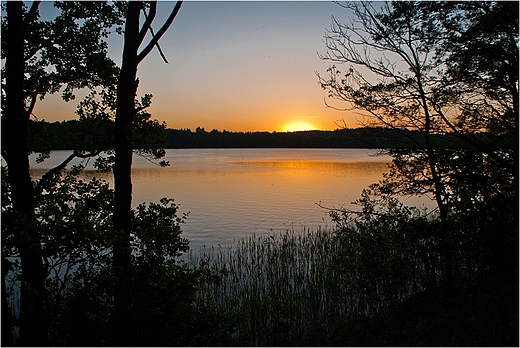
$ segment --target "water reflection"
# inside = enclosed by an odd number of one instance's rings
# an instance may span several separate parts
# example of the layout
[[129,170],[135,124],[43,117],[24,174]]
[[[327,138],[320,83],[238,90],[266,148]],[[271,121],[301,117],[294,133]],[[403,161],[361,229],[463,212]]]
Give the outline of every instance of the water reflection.
[[272,161],[258,162],[230,162],[227,167],[201,169],[179,168],[172,168],[165,170],[139,168],[134,170],[134,201],[156,201],[162,197],[173,197],[181,206],[181,211],[189,211],[190,215],[184,230],[187,237],[196,243],[223,244],[231,243],[236,239],[255,233],[259,234],[291,228],[314,227],[331,222],[327,212],[319,208],[316,203],[331,207],[349,203],[358,198],[363,188],[380,179],[387,166],[386,162],[350,163],[307,161]]
[[[172,197],[180,206],[180,212],[190,212],[187,222],[183,227],[184,236],[190,239],[196,248],[202,244],[227,244],[250,234],[261,234],[291,228],[299,229],[303,226],[310,228],[331,223],[327,212],[318,207],[316,203],[331,207],[347,206],[359,197],[362,190],[372,183],[377,182],[387,170],[388,157],[373,157],[369,151],[357,149],[193,149],[189,150],[167,150],[166,160],[170,161],[172,167],[162,168],[134,156],[133,179],[133,206],[143,202],[157,202],[164,197]],[[42,166],[33,165],[33,178],[41,175],[55,163],[60,163],[60,155],[64,158],[70,152],[58,151]],[[87,170],[81,175],[85,179],[95,176],[113,183],[112,174]]]

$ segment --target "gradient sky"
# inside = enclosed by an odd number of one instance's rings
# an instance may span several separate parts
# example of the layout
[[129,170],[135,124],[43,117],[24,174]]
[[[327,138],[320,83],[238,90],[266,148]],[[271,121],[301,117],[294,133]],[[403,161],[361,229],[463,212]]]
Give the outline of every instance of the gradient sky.
[[[166,122],[169,128],[189,128],[193,130],[199,125],[209,131],[213,129],[233,131],[275,131],[298,130],[305,128],[328,130],[336,129],[335,120],[344,119],[349,127],[357,126],[356,116],[329,108],[324,103],[325,92],[319,85],[315,70],[325,76],[330,62],[321,60],[318,55],[326,52],[323,40],[326,29],[330,28],[332,15],[341,20],[347,21],[345,10],[333,3],[324,1],[310,2],[226,2],[214,1],[208,2],[186,1],[170,29],[161,39],[160,44],[170,64],[163,62],[156,49],[140,64],[138,74],[140,79],[139,94],[153,93],[153,103],[149,110],[153,118]],[[64,103],[56,95],[39,102],[34,113],[41,120],[52,121],[76,118],[74,112],[77,102]],[[157,31],[175,3],[161,0],[158,5],[158,15],[153,28]],[[122,38],[114,37],[109,41],[111,57],[119,64],[122,52]],[[288,126],[295,123],[302,123],[308,126]],[[341,107],[338,101],[332,104]],[[49,2],[40,6],[50,6]]]

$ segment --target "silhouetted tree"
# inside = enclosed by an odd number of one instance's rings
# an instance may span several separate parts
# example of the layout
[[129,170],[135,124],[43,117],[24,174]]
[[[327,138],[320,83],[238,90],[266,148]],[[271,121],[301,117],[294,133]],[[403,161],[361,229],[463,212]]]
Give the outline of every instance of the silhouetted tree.
[[[447,241],[449,232],[447,198],[445,185],[440,176],[437,157],[432,140],[432,135],[441,131],[442,125],[438,123],[434,117],[434,109],[430,102],[431,96],[434,92],[431,59],[436,43],[434,37],[426,38],[422,36],[421,21],[415,14],[414,3],[395,4],[362,2],[342,5],[352,11],[354,18],[350,24],[343,24],[334,18],[333,26],[326,36],[327,54],[322,58],[341,63],[350,63],[357,67],[363,67],[377,77],[377,82],[364,76],[352,66],[344,75],[333,65],[329,70],[329,79],[320,79],[321,87],[329,91],[329,96],[351,103],[353,107],[363,109],[385,126],[396,129],[415,129],[423,136],[424,142],[416,145],[422,160],[415,165],[421,166],[418,170],[427,172],[438,209],[441,222],[441,242],[444,246],[445,268],[444,272],[447,289],[453,286],[451,255]],[[384,52],[384,55],[373,55],[377,51]]]
[[[18,212],[25,223],[19,233],[24,233],[19,246],[23,272],[21,311],[20,318],[21,334],[27,344],[35,344],[45,342],[45,304],[44,276],[40,242],[38,232],[30,225],[34,218],[34,211],[32,189],[32,184],[29,173],[29,165],[27,141],[18,141],[27,138],[28,124],[28,116],[25,110],[24,77],[24,44],[23,40],[24,24],[23,4],[19,2],[9,2],[6,6],[9,26],[6,43],[7,49],[5,56],[5,76],[6,80],[4,89],[6,97],[4,108],[2,131],[2,154],[9,166],[10,177],[12,178],[12,197],[14,210]],[[13,336],[9,327],[7,332],[2,332],[2,336]],[[34,10],[30,13],[34,17]],[[32,20],[27,14],[27,19]]]
[[[519,190],[518,175],[519,139],[518,122],[519,116],[518,63],[518,42],[519,18],[517,2],[488,2],[460,3],[442,2],[421,4],[421,16],[425,18],[424,31],[429,34],[433,31],[441,32],[444,54],[437,54],[437,62],[447,66],[444,82],[446,87],[438,90],[438,100],[449,100],[457,111],[455,116],[447,112],[447,108],[436,107],[439,116],[453,134],[465,144],[465,149],[445,158],[451,170],[446,170],[451,189],[456,192],[455,208],[458,216],[464,216],[468,210],[476,213],[462,224],[479,230],[479,237],[484,253],[481,268],[486,269],[489,276],[496,277],[515,267],[517,256],[511,255],[510,248],[518,245],[518,228]],[[461,172],[466,177],[462,181]]]
[[[157,45],[159,40],[172,23],[180,9],[182,1],[177,2],[168,18],[158,32],[154,33],[151,26],[156,14],[157,2],[153,1],[149,3],[148,13],[146,13],[145,2],[139,1],[130,1],[127,9],[121,70],[118,77],[115,123],[115,151],[114,180],[115,196],[113,221],[118,237],[114,243],[113,252],[114,265],[117,278],[128,279],[131,262],[130,236],[131,230],[132,212],[131,207],[132,195],[131,169],[133,148],[131,127],[139,110],[136,109],[135,102],[138,87],[137,70],[139,64],[151,51]],[[130,297],[127,289],[123,286],[115,292],[114,322],[114,330],[115,342],[123,345],[127,340],[126,328],[129,318],[127,311]],[[148,31],[152,34],[152,38],[139,53],[139,49]],[[140,28],[140,19],[141,11],[146,14],[146,19]]]
[[[41,236],[36,226],[34,199],[35,193],[29,172],[29,154],[32,150],[28,138],[31,115],[38,99],[43,99],[47,93],[57,93],[63,87],[63,100],[74,99],[73,89],[103,85],[114,81],[115,65],[106,55],[106,44],[100,39],[108,34],[105,30],[118,22],[118,15],[113,6],[103,2],[89,3],[56,3],[61,14],[51,21],[39,21],[39,1],[33,2],[28,12],[23,2],[13,1],[5,4],[6,16],[2,22],[2,58],[6,62],[2,71],[2,155],[7,165],[11,199],[13,211],[19,215],[19,221],[14,232],[16,245],[21,262],[22,274],[20,308],[20,343],[30,345],[41,345],[46,343],[47,321],[44,267],[42,257]],[[50,147],[40,146],[42,159],[47,157]],[[3,325],[2,338],[11,337],[10,329]],[[87,154],[76,153],[69,161],[76,155],[83,156]],[[58,166],[54,172],[59,171],[63,166]]]
[[[394,158],[391,170],[380,188],[389,192],[411,194],[432,194],[436,202],[441,227],[438,239],[443,251],[445,285],[448,290],[453,287],[453,257],[460,252],[461,235],[457,236],[454,225],[461,215],[469,209],[483,213],[481,203],[494,211],[492,202],[500,202],[499,197],[511,191],[517,192],[517,145],[518,95],[518,62],[518,17],[512,6],[494,2],[481,4],[399,2],[385,3],[360,2],[341,4],[353,14],[352,22],[344,24],[335,19],[326,37],[327,52],[322,58],[338,63],[353,64],[343,73],[335,66],[330,66],[328,79],[320,77],[321,86],[329,92],[329,97],[350,103],[353,109],[364,110],[366,115],[379,124],[398,130],[417,130],[424,140],[409,138],[410,145],[394,149],[389,152]],[[459,176],[466,174],[479,178],[480,186],[463,182]],[[435,135],[452,135],[452,141],[440,143]],[[502,246],[500,232],[490,238]],[[500,26],[494,26],[495,20],[505,12]],[[503,213],[509,218],[511,213],[507,209]],[[491,174],[492,180],[484,179]]]

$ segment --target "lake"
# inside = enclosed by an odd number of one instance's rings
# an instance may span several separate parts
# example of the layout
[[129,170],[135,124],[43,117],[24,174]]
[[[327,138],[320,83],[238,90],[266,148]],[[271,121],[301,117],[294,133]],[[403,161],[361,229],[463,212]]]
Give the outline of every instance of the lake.
[[[228,245],[243,237],[271,233],[291,229],[313,228],[333,225],[326,210],[319,207],[317,203],[327,207],[352,206],[351,202],[360,197],[360,192],[370,184],[378,181],[387,170],[390,156],[375,156],[376,150],[358,149],[167,149],[165,159],[170,162],[170,167],[162,168],[141,157],[134,156],[132,175],[133,181],[133,206],[143,202],[158,202],[161,197],[172,197],[180,207],[180,212],[189,212],[189,216],[182,228],[184,237],[190,239],[194,250],[203,245]],[[54,151],[50,159],[39,165],[35,161],[35,157],[31,156],[32,177],[40,176],[45,169],[53,167],[69,155],[71,151]],[[84,175],[101,177],[112,183],[112,175],[93,172],[90,164]]]

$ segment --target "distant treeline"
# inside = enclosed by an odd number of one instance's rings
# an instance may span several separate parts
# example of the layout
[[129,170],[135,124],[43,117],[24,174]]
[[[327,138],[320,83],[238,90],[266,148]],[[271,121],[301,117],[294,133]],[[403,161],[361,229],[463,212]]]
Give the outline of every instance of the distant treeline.
[[179,130],[167,129],[166,134],[169,148],[386,148],[395,145],[396,132],[381,128],[368,128],[346,129],[331,131],[310,131],[288,132],[234,132],[213,130],[209,132],[200,127],[193,131],[186,129]]
[[[415,141],[420,143],[422,138],[419,134],[409,131],[389,129],[378,127],[366,127],[350,129],[339,129],[332,131],[269,132],[236,132],[213,130],[209,132],[198,126],[195,131],[188,129],[166,129],[164,134],[166,139],[165,148],[382,148],[398,147],[417,143]],[[73,139],[73,130],[78,127],[78,121],[73,120],[51,123],[43,122],[38,122],[38,129],[44,129],[50,136],[52,149],[71,149],[71,144],[75,144],[77,139]],[[437,141],[444,141],[446,137],[437,137]],[[104,128],[109,128],[111,124],[106,124]]]

